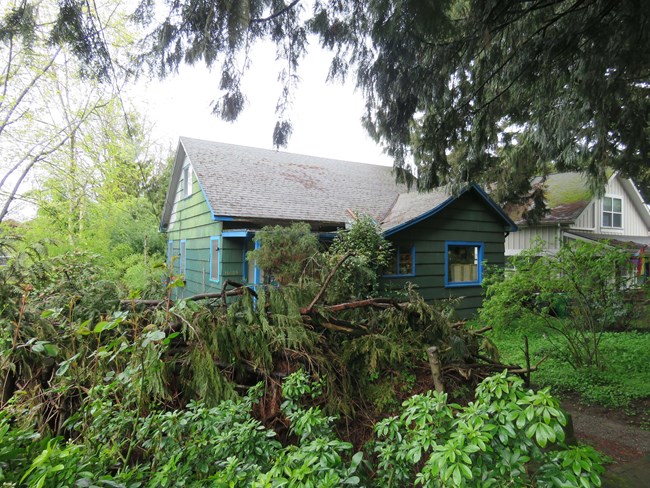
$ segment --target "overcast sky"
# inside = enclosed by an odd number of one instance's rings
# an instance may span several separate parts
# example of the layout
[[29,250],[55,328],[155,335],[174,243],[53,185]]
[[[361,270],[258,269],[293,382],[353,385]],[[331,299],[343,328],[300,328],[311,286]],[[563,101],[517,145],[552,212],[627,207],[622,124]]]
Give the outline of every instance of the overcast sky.
[[[139,110],[147,116],[154,125],[154,136],[166,146],[175,147],[180,136],[272,149],[272,133],[276,121],[275,106],[281,89],[277,79],[278,68],[273,45],[257,45],[252,52],[252,65],[243,82],[243,91],[248,99],[245,109],[236,122],[228,123],[211,114],[210,104],[218,95],[219,69],[210,73],[202,66],[182,66],[178,75],[171,76],[163,81],[142,81],[128,91]],[[351,79],[344,87],[338,83],[325,83],[330,58],[313,44],[299,71],[302,80],[291,113],[294,130],[286,151],[295,153],[368,163],[389,165],[393,163],[366,134],[360,122],[364,109],[362,95],[355,91]]]

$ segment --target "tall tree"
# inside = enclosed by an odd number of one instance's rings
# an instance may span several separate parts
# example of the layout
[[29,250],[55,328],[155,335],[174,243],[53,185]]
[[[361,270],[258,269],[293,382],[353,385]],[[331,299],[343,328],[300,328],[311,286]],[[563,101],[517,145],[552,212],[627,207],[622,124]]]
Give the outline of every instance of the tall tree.
[[[93,3],[93,16],[111,18],[115,27],[99,31],[86,21],[81,26],[74,19],[82,18],[69,12],[75,2],[62,2],[57,9],[45,2],[30,2],[22,0],[12,0],[0,7],[0,146],[3,150],[3,159],[0,163],[0,222],[4,219],[18,196],[20,189],[37,167],[46,164],[54,165],[62,152],[66,152],[69,162],[74,162],[77,133],[81,126],[116,93],[116,86],[121,75],[111,69],[112,83],[100,83],[107,80],[110,59],[104,45],[105,39],[119,31],[122,22],[114,6],[102,9]],[[74,42],[67,31],[73,27],[80,30],[85,37],[85,43]],[[86,5],[80,12],[90,12],[90,6]],[[86,49],[93,51],[86,54],[80,52]]]
[[237,0],[227,1],[179,0],[167,3],[163,18],[155,0],[142,0],[135,17],[153,29],[144,39],[141,61],[163,77],[182,63],[220,64],[220,97],[213,110],[229,121],[238,115],[246,100],[239,83],[251,60],[247,56],[251,43],[264,38],[277,44],[279,58],[287,62],[280,78],[285,80],[273,142],[284,145],[292,129],[285,110],[297,77],[299,62],[306,52],[309,32],[317,34],[322,45],[334,51],[330,77],[354,74],[366,98],[367,112],[363,122],[372,136],[394,157],[400,177],[418,176],[417,185],[424,189],[447,183],[463,184],[468,181],[496,183],[495,195],[503,199],[527,192],[531,175],[574,169],[590,176],[595,189],[602,188],[609,166],[648,184],[650,142],[650,10],[643,0],[347,0],[315,0],[308,11],[300,0]]
[[596,189],[603,187],[608,166],[649,183],[650,138],[650,11],[644,1],[590,0],[523,1],[519,0],[382,0],[317,0],[309,17],[296,1],[288,4],[264,0],[209,3],[187,0],[174,3],[165,19],[148,39],[146,60],[157,66],[161,74],[184,60],[191,63],[201,59],[211,66],[218,54],[225,54],[220,88],[226,92],[222,100],[240,100],[238,75],[232,75],[234,54],[247,49],[249,40],[268,37],[282,46],[291,46],[289,59],[295,66],[306,47],[306,28],[319,35],[321,43],[334,51],[330,76],[344,76],[352,70],[366,98],[367,112],[363,122],[372,136],[385,147],[406,179],[415,172],[419,188],[425,189],[447,183],[463,184],[469,181],[497,183],[495,196],[504,199],[527,192],[531,175],[568,170],[585,171]]

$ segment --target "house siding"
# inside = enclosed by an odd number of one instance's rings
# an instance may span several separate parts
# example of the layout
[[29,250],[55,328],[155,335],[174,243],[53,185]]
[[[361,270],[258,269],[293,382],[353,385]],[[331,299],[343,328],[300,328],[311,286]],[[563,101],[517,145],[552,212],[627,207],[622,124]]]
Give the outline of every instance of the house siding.
[[388,238],[394,245],[402,247],[414,246],[416,251],[415,262],[416,277],[383,277],[382,282],[388,291],[401,289],[409,282],[415,284],[419,293],[427,300],[445,299],[452,297],[463,297],[456,307],[459,317],[464,318],[470,317],[482,305],[483,291],[481,285],[456,287],[445,287],[445,243],[450,241],[473,242],[483,242],[483,261],[488,265],[504,266],[504,240],[505,230],[503,220],[473,193],[467,193],[438,214],[403,230]]
[[[182,189],[184,181],[177,185],[173,207],[167,233],[167,239],[172,242],[172,251],[175,256],[179,256],[181,239],[186,241],[185,288],[174,288],[174,298],[184,298],[198,293],[215,292],[220,291],[220,285],[210,280],[210,238],[221,235],[222,227],[221,223],[214,221],[210,210],[193,171],[192,193],[187,198],[182,198]],[[174,272],[178,273],[180,269],[180,260],[176,259],[174,265]]]
[[506,256],[518,255],[522,251],[526,249],[530,249],[537,240],[541,240],[544,249],[554,253],[558,250],[560,242],[560,227],[556,224],[552,225],[529,227],[520,227],[518,231],[507,236],[505,240]]
[[222,245],[222,256],[221,260],[222,264],[221,279],[221,283],[225,280],[229,280],[237,282],[246,282],[244,263],[245,259],[244,252],[245,240],[242,238],[224,238]]
[[599,209],[602,209],[601,204],[599,204],[597,200],[593,199],[589,204],[578,217],[572,227],[579,230],[596,231],[596,225]]

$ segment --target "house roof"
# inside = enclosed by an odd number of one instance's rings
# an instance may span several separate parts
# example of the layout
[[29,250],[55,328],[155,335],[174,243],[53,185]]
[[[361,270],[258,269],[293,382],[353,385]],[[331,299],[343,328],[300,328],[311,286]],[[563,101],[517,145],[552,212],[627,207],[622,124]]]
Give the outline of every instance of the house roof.
[[[593,198],[593,194],[584,175],[576,172],[549,174],[545,179],[538,177],[534,178],[531,183],[533,187],[543,185],[545,189],[545,196],[548,212],[539,222],[543,224],[572,223],[579,216]],[[526,205],[508,207],[508,214],[518,224],[526,222],[523,216]]]
[[[540,177],[533,179],[532,186],[544,185],[545,191],[545,199],[547,204],[548,212],[541,220],[541,224],[573,223],[590,203],[595,195],[589,186],[587,178],[582,173],[574,172],[549,174],[545,179]],[[610,178],[619,178],[621,183],[628,193],[647,226],[650,227],[650,213],[632,180],[618,176],[618,173],[613,173]],[[509,216],[519,224],[526,222],[522,217],[525,206],[520,206],[508,209]]]
[[563,233],[566,236],[572,238],[578,238],[583,240],[608,243],[613,246],[625,249],[636,251],[640,248],[650,245],[650,236],[620,236],[608,234],[597,234],[593,233],[576,231],[572,230],[572,231]]
[[[215,220],[266,221],[298,221],[333,224],[343,226],[351,219],[351,212],[367,214],[379,223],[385,231],[401,225],[453,199],[452,195],[443,188],[426,193],[409,192],[405,185],[396,184],[391,167],[343,161],[181,137],[163,214],[162,225],[163,230],[171,217],[174,196],[186,156],[192,166]],[[517,229],[510,219],[483,194],[512,230]]]

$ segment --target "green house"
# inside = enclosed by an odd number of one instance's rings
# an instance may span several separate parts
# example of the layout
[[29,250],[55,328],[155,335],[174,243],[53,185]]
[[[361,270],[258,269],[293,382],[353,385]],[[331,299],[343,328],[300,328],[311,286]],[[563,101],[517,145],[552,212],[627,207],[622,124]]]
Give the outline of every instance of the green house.
[[254,249],[256,231],[267,225],[288,225],[297,221],[308,222],[315,233],[327,236],[346,228],[359,213],[369,215],[380,224],[385,236],[394,245],[395,259],[383,279],[387,289],[401,287],[408,282],[415,284],[425,300],[463,296],[456,309],[461,317],[469,316],[480,306],[482,299],[481,281],[486,264],[504,265],[504,238],[517,228],[510,218],[475,184],[454,196],[442,189],[424,193],[414,192],[396,183],[390,167],[333,160],[181,137],[179,144],[161,221],[161,230],[168,236],[168,262],[185,280],[185,287],[177,290],[180,296],[221,291],[225,279],[255,285],[263,283],[262,273],[246,256],[247,251]]

